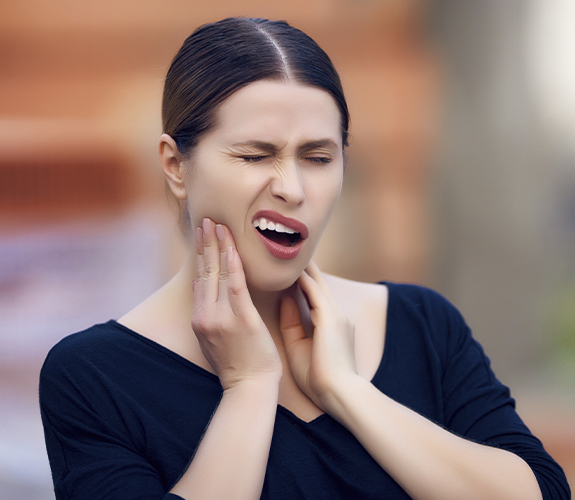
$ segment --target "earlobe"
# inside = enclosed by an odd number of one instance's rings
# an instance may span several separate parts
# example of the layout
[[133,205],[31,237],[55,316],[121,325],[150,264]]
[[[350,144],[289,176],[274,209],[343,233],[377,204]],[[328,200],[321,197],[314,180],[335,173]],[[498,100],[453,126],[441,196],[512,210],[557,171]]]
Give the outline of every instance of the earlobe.
[[160,138],[159,147],[159,153],[162,169],[167,183],[174,196],[179,200],[184,200],[188,197],[185,185],[184,170],[176,144],[172,137],[167,134],[162,134]]

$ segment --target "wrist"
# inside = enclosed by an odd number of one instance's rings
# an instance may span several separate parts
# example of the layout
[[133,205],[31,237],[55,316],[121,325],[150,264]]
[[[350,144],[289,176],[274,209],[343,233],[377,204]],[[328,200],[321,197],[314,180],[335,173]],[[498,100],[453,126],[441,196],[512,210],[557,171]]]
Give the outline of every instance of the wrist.
[[245,378],[240,380],[236,380],[229,383],[224,387],[224,395],[233,395],[238,397],[261,398],[275,397],[276,403],[279,390],[279,384],[282,377],[273,374],[262,376]]
[[356,373],[352,373],[335,381],[331,384],[329,389],[322,394],[321,401],[322,406],[330,415],[341,423],[344,423],[349,410],[354,408],[357,404],[358,399],[358,395],[367,390],[371,389],[372,383]]

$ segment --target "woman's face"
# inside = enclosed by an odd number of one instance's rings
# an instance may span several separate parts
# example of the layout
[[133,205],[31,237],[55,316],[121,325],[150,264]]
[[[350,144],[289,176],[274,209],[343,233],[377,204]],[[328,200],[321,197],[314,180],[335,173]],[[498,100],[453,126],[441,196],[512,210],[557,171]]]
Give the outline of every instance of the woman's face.
[[239,90],[223,102],[216,116],[216,126],[199,141],[190,158],[183,163],[186,168],[186,185],[189,215],[195,230],[206,216],[217,223],[227,225],[233,233],[249,287],[264,291],[284,290],[293,283],[311,259],[340,193],[343,173],[343,153],[339,111],[332,97],[325,91],[291,82],[278,82],[263,80],[251,84]]

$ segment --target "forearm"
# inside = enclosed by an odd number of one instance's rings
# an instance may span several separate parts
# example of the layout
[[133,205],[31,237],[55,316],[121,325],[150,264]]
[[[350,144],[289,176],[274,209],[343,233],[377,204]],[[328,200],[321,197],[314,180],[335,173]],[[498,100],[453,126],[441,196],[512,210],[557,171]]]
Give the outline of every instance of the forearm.
[[226,390],[190,465],[180,480],[173,488],[171,492],[189,500],[233,498],[239,500],[260,498],[272,436],[277,406],[278,384],[256,381],[250,381]]
[[460,438],[389,398],[367,381],[358,377],[354,377],[326,397],[326,407],[331,415],[350,430],[372,456],[405,490],[415,500],[483,499],[488,500],[504,499],[541,500],[541,495],[538,484],[530,468],[521,458],[507,451],[479,444]]

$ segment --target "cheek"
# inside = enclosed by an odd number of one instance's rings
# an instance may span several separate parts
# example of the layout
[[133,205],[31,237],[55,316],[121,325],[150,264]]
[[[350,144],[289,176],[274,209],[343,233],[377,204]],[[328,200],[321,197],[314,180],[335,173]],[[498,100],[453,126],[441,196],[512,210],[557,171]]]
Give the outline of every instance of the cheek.
[[322,188],[319,194],[321,197],[321,201],[317,207],[318,213],[323,213],[324,227],[328,221],[339,198],[342,186],[342,178],[339,176],[334,178],[326,179],[320,184]]
[[202,219],[206,217],[212,219],[215,223],[227,225],[232,230],[238,222],[238,217],[242,211],[241,208],[246,202],[246,197],[244,187],[240,182],[231,182],[229,178],[204,177],[200,178],[191,178],[188,189],[188,212],[191,220],[194,226],[201,225]]
[[224,224],[229,225],[229,215],[227,212],[225,204],[214,196],[209,196],[209,192],[203,192],[201,193],[192,193],[188,198],[187,208],[190,219],[195,227],[201,226],[202,221],[204,218],[208,218],[219,224]]
[[187,180],[187,207],[190,218],[194,226],[201,226],[202,219],[207,217],[218,222],[221,215],[221,204],[218,199],[216,186],[214,184],[213,180],[199,175],[196,171],[194,175],[190,175]]

